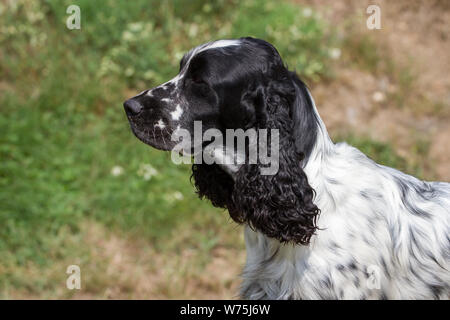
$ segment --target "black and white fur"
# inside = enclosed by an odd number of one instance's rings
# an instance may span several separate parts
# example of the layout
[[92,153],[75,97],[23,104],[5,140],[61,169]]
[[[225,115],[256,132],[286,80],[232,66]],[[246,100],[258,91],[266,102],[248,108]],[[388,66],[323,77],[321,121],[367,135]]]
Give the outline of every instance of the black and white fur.
[[235,222],[246,224],[245,235],[247,259],[243,274],[241,297],[249,299],[448,299],[450,295],[450,275],[449,270],[450,248],[449,226],[450,214],[450,184],[442,182],[425,182],[391,168],[377,164],[358,150],[344,143],[334,144],[330,139],[307,88],[294,73],[287,70],[275,48],[265,41],[251,38],[242,38],[235,40],[220,40],[196,47],[184,56],[180,64],[180,72],[174,79],[153,89],[145,91],[124,103],[131,127],[136,136],[147,144],[162,150],[171,150],[175,143],[169,139],[174,130],[181,128],[192,130],[194,120],[202,120],[204,129],[275,128],[280,130],[280,170],[273,176],[263,176],[259,174],[260,165],[225,166],[200,164],[193,164],[193,180],[200,196],[208,198],[216,206],[226,208]]

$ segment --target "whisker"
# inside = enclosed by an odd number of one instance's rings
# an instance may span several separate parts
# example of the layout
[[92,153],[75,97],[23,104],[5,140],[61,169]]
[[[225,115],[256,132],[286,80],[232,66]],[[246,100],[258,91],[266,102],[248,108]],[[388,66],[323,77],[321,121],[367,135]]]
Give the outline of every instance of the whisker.
[[161,134],[161,138],[162,136],[164,146],[166,146],[166,143],[164,137],[164,128],[161,130],[160,128]]

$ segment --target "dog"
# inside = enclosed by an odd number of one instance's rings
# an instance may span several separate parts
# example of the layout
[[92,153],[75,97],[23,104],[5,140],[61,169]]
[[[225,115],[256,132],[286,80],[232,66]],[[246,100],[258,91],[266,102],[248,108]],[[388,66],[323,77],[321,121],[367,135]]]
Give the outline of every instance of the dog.
[[294,72],[288,70],[274,46],[263,40],[246,37],[238,39],[213,41],[190,50],[181,60],[179,74],[171,80],[125,101],[124,106],[133,133],[144,143],[161,150],[172,150],[176,144],[172,136],[177,129],[193,130],[195,121],[202,121],[203,131],[213,128],[223,132],[229,129],[276,129],[279,135],[278,172],[269,176],[260,173],[265,164],[197,163],[192,164],[192,177],[199,196],[210,200],[214,206],[227,209],[233,221],[244,225],[247,254],[240,294],[243,299],[448,299],[450,295],[449,259],[450,255],[449,221],[450,217],[450,183],[422,181],[396,170],[376,163],[355,148],[345,143],[333,144],[321,119],[309,90]]

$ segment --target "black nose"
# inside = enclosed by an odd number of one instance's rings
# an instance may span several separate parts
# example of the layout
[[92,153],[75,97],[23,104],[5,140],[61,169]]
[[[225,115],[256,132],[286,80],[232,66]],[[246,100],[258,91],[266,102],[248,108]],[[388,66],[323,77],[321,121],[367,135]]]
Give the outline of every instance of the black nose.
[[127,113],[131,115],[136,115],[140,113],[143,107],[142,106],[139,102],[133,99],[130,99],[124,102],[124,107]]

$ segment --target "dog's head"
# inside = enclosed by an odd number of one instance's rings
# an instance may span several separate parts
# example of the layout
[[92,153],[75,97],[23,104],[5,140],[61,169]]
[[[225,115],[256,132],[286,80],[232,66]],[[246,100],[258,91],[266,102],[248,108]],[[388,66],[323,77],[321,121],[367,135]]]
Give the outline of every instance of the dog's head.
[[235,40],[221,40],[198,46],[187,53],[180,62],[180,72],[175,78],[155,88],[147,90],[125,102],[124,107],[133,132],[143,142],[161,150],[171,150],[177,143],[171,139],[172,133],[181,127],[194,135],[194,121],[201,121],[203,131],[213,128],[225,133],[226,129],[276,129],[279,133],[279,170],[273,175],[261,175],[262,164],[243,164],[232,176],[216,164],[193,164],[193,176],[199,195],[209,198],[215,206],[227,208],[235,222],[246,223],[269,236],[284,242],[307,244],[316,229],[316,217],[319,210],[313,203],[313,190],[309,185],[302,166],[314,146],[317,128],[317,121],[307,89],[294,73],[287,70],[275,48],[265,41],[251,38],[243,38]]
[[222,40],[199,46],[186,53],[180,62],[180,70],[178,75],[169,81],[152,89],[145,91],[126,101],[124,105],[132,130],[137,137],[145,143],[162,150],[171,150],[175,144],[171,139],[171,134],[178,128],[188,129],[193,133],[193,121],[201,121],[203,129],[225,127],[229,124],[235,125],[236,120],[245,123],[245,116],[236,105],[231,111],[225,104],[233,105],[226,101],[231,95],[237,97],[238,92],[230,92],[236,88],[226,88],[227,84],[233,86],[234,76],[230,71],[241,66],[235,57],[242,49],[240,40]]

